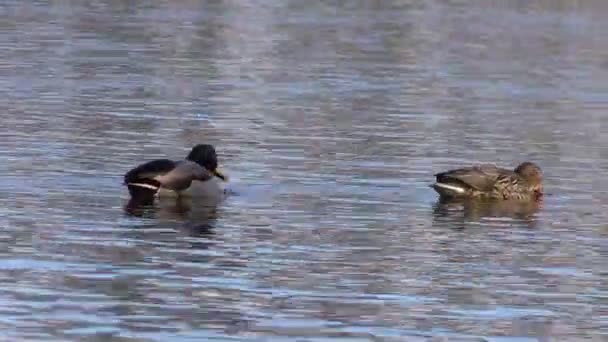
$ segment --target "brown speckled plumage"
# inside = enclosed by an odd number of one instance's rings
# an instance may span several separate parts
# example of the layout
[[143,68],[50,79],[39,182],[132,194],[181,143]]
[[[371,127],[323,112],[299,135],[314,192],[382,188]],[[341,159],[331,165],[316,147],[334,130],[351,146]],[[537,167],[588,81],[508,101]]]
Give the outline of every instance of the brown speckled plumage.
[[524,162],[514,170],[499,168],[493,165],[482,165],[451,170],[436,174],[436,183],[431,186],[439,193],[441,197],[454,198],[482,198],[527,200],[539,198],[543,193],[542,178],[542,172],[538,166],[530,162]]

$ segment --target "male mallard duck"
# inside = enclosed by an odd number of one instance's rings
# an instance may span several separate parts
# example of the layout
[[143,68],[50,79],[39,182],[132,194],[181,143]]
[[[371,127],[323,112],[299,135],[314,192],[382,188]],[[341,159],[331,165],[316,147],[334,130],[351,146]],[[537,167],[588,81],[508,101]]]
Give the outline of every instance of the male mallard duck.
[[127,172],[124,177],[124,182],[127,186],[132,197],[137,199],[142,202],[152,202],[155,196],[161,192],[166,193],[174,193],[179,195],[193,187],[196,183],[196,189],[191,189],[191,191],[201,192],[213,192],[214,197],[220,185],[214,182],[214,176],[226,181],[226,177],[221,172],[217,170],[217,153],[212,145],[199,144],[192,148],[185,160],[175,161],[167,159],[162,159],[150,161],[140,165]]
[[493,165],[483,165],[451,170],[436,174],[436,183],[431,186],[444,198],[476,198],[509,199],[525,200],[539,198],[543,193],[543,178],[541,170],[537,165],[531,162],[524,162],[512,171],[507,169],[499,168]]

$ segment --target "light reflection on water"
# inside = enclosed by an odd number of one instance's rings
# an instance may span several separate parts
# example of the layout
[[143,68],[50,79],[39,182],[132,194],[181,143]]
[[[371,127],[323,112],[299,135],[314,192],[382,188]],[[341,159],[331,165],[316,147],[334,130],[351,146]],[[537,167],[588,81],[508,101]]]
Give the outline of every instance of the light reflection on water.
[[[538,1],[515,7],[473,0],[455,3],[391,1],[374,4],[334,3],[184,2],[144,5],[111,0],[71,5],[11,2],[2,5],[0,26],[6,39],[0,42],[1,141],[0,188],[0,324],[2,338],[23,340],[111,338],[126,340],[367,340],[422,341],[442,336],[459,341],[541,341],[548,337],[599,338],[606,326],[605,280],[607,182],[606,106],[606,6],[600,2],[577,5]],[[150,208],[129,208],[121,177],[128,168],[146,159],[184,156],[192,145],[203,142],[216,144],[223,168],[229,173],[231,195],[223,205],[211,208],[188,202],[162,202]],[[494,162],[509,168],[526,159],[534,160],[545,170],[547,195],[539,207],[479,206],[440,203],[428,185],[436,171],[477,162]]]

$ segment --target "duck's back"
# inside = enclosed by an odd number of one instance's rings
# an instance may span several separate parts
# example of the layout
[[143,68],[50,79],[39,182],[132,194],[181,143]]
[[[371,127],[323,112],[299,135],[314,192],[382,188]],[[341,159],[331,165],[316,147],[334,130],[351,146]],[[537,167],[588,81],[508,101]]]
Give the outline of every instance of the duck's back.
[[130,170],[125,174],[124,179],[124,183],[126,184],[138,182],[145,179],[153,179],[157,177],[168,173],[175,169],[176,165],[174,161],[167,159],[159,159],[144,163]]
[[438,183],[451,184],[458,184],[465,187],[469,187],[476,190],[483,191],[490,191],[499,176],[509,170],[500,169],[493,165],[481,165],[479,166],[468,167],[450,170],[435,175]]

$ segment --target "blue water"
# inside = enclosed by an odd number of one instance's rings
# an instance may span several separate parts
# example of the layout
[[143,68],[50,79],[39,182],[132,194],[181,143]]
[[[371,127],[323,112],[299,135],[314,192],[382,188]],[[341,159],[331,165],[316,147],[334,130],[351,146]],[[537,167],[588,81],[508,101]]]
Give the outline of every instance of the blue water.
[[[483,1],[271,2],[246,0],[143,4],[121,1],[96,1],[85,3],[4,2],[0,7],[0,158],[0,340],[227,341],[497,341],[602,340],[608,328],[607,274],[608,138],[606,121],[608,84],[608,8],[603,2],[573,3],[536,1],[514,4]],[[153,158],[181,158],[197,143],[215,144],[222,168],[230,176],[228,199],[215,208],[192,202],[163,201],[145,210],[127,211],[128,192],[121,184],[124,171]],[[435,172],[479,162],[511,167],[530,159],[544,168],[546,196],[540,205],[477,207],[442,205],[429,185]]]

